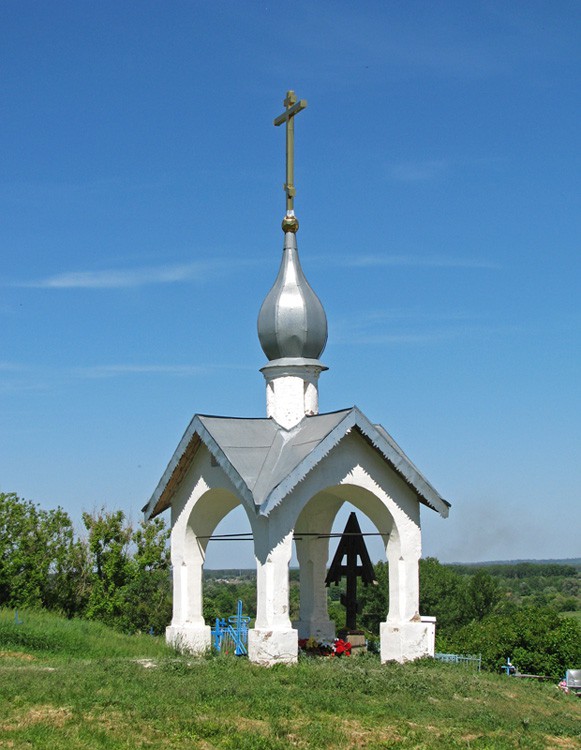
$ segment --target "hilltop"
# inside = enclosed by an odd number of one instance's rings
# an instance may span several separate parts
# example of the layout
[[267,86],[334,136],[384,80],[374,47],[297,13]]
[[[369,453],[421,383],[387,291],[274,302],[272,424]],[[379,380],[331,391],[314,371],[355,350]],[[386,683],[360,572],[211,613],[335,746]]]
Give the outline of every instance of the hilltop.
[[579,748],[581,701],[561,693],[554,684],[539,684],[507,677],[474,672],[428,660],[404,665],[382,665],[371,655],[341,659],[303,659],[295,666],[264,669],[237,657],[216,656],[194,659],[170,651],[158,637],[124,636],[97,623],[63,619],[49,613],[20,613],[22,624],[16,625],[12,611],[0,610],[0,747],[32,747],[49,750],[137,748],[283,750],[294,747],[341,750],[392,748],[475,748],[514,749]]

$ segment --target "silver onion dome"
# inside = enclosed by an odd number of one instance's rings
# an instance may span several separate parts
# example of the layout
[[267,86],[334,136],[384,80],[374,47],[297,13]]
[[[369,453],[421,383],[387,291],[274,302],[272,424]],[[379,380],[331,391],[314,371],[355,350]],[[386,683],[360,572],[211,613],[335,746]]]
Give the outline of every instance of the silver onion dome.
[[296,230],[298,223],[295,219],[296,226],[285,231],[283,254],[278,276],[263,303],[258,316],[258,334],[261,347],[270,361],[286,358],[296,358],[317,360],[324,350],[327,340],[327,319],[321,302],[308,283],[301,267],[299,259],[296,238]]

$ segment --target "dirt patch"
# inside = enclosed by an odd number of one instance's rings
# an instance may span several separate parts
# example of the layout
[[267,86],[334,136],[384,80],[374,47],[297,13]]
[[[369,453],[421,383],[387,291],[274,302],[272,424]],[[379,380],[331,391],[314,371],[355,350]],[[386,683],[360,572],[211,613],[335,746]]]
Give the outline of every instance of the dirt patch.
[[570,738],[547,735],[545,738],[547,743],[547,748],[550,748],[554,750],[557,748],[562,748],[565,750],[579,750],[581,744],[578,740],[574,738]]
[[268,724],[264,720],[256,719],[249,719],[244,717],[240,717],[236,719],[235,726],[237,728],[243,728],[249,730],[251,730],[263,735],[267,735],[269,731]]
[[72,719],[72,710],[68,707],[58,707],[47,705],[41,705],[30,708],[26,711],[15,717],[8,723],[0,725],[0,730],[5,731],[13,731],[39,724],[47,724],[52,726],[61,727],[66,723]]
[[363,748],[370,744],[378,745],[376,744],[383,741],[401,741],[402,737],[394,727],[388,725],[381,727],[376,727],[369,729],[361,725],[361,723],[354,720],[343,720],[341,723],[341,730],[353,748]]
[[35,656],[23,652],[13,651],[0,651],[0,659],[6,658],[7,659],[16,659],[24,661],[32,661],[37,660]]
[[461,696],[455,693],[452,697],[454,701],[458,702],[463,701],[461,702],[474,703],[483,703],[483,700],[481,698],[477,698],[470,696]]

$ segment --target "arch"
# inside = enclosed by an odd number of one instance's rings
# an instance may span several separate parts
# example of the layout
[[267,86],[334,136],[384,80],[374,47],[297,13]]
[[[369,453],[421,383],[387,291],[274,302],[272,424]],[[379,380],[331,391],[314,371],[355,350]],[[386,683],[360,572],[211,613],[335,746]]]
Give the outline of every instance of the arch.
[[[419,615],[419,560],[421,553],[421,540],[419,502],[417,494],[368,442],[355,430],[346,435],[317,465],[280,503],[264,509],[254,520],[253,529],[255,539],[262,538],[257,553],[258,601],[265,602],[266,612],[262,637],[264,641],[272,637],[271,630],[277,629],[277,650],[290,650],[293,631],[288,616],[288,566],[291,557],[293,535],[308,531],[330,530],[336,513],[344,502],[348,501],[363,512],[385,536],[384,540],[389,568],[390,590],[389,611],[385,620],[380,626],[382,660],[414,658],[430,653],[429,634]],[[334,634],[334,624],[330,622],[326,609],[326,593],[324,582],[328,557],[328,542],[306,542],[297,549],[301,571],[301,615],[296,625],[302,636],[329,637]],[[264,663],[273,663],[271,643],[258,644],[251,658]],[[261,579],[261,566],[270,570]],[[293,659],[285,654],[282,660],[296,660],[296,651]]]
[[[343,504],[349,502],[369,519],[382,536],[386,559],[389,563],[390,593],[389,608],[386,619],[399,620],[401,616],[400,575],[403,560],[398,523],[391,510],[385,502],[368,488],[351,482],[326,488],[315,495],[304,505],[297,519],[295,531],[297,557],[300,571],[300,618],[295,624],[300,638],[314,637],[318,640],[329,640],[335,636],[335,626],[328,616],[325,580],[329,557],[329,538],[324,536],[330,534],[335,520]],[[408,613],[413,617],[417,614],[417,601],[413,612]],[[413,555],[411,562],[417,566],[417,560]]]
[[201,477],[195,484],[189,496],[182,498],[182,504],[176,503],[171,536],[171,555],[173,574],[173,612],[171,625],[166,629],[166,638],[170,643],[193,652],[203,652],[211,646],[211,627],[205,623],[203,615],[203,568],[208,542],[216,527],[227,514],[240,504],[248,515],[246,506],[232,489],[218,484],[211,488]]

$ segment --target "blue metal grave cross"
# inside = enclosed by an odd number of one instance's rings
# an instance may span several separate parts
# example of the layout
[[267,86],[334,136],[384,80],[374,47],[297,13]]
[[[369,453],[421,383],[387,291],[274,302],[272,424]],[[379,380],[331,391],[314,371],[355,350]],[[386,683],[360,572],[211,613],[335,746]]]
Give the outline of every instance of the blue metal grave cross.
[[215,628],[212,629],[212,640],[214,648],[218,651],[226,650],[229,646],[233,646],[235,655],[247,655],[248,629],[250,617],[242,615],[243,604],[241,600],[238,600],[237,609],[237,614],[226,619],[216,618]]

